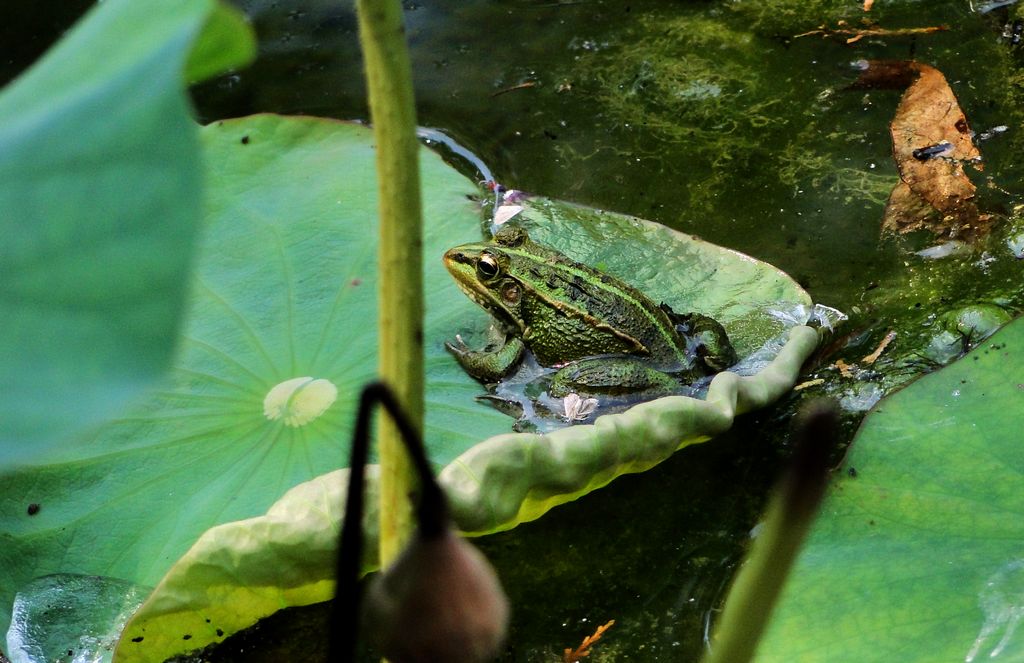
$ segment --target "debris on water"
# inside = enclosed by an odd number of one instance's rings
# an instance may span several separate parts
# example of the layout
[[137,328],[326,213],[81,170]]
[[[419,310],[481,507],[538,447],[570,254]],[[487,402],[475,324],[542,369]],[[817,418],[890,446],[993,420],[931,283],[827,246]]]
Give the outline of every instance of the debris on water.
[[922,354],[938,364],[944,364],[964,354],[991,335],[1010,320],[1011,316],[1002,307],[989,303],[977,303],[947,312],[937,317],[935,321],[933,334]]
[[571,393],[563,398],[564,417],[568,422],[580,421],[584,421],[597,409],[598,401],[596,398],[582,398],[578,393]]
[[521,213],[525,209],[521,204],[528,198],[528,194],[520,190],[509,188],[492,179],[488,179],[483,183],[485,187],[494,193],[494,209],[492,217],[492,231],[496,231],[496,229]]
[[838,369],[842,377],[847,378],[855,378],[860,370],[856,371],[854,370],[859,368],[854,364],[849,364],[841,359],[838,359],[834,362],[833,366]]
[[1022,33],[1024,33],[1024,21],[1017,19],[1005,25],[1002,37],[1008,40],[1011,46],[1018,46],[1022,39]]
[[817,29],[792,36],[796,38],[818,35],[827,38],[832,37],[841,39],[845,44],[852,44],[866,37],[893,37],[914,36],[949,30],[947,25],[921,27],[899,28],[884,28],[876,25],[860,28],[852,28],[845,21],[839,20],[835,29],[821,24]]
[[524,201],[528,196],[525,192],[515,189],[506,189],[502,195],[502,199],[505,204],[517,204]]
[[518,90],[532,88],[539,85],[538,81],[534,80],[527,80],[527,81],[497,90],[491,94],[492,97],[496,97],[504,94]]
[[998,125],[979,133],[975,137],[976,142],[979,142],[991,139],[995,136],[1003,133],[1007,131],[1009,127],[1006,125]]
[[977,170],[982,170],[981,155],[973,141],[974,133],[943,73],[932,66],[914,61],[891,61],[871,60],[862,71],[854,86],[872,89],[905,89],[890,126],[894,158],[901,180],[892,191],[886,205],[882,227],[883,233],[902,234],[923,229],[950,239],[976,240],[989,232],[994,216],[980,212],[975,201],[976,187],[965,174],[963,164],[970,164]]
[[818,378],[806,381],[794,386],[793,391],[801,391],[805,389],[821,385],[825,383],[824,378]]
[[953,149],[953,145],[949,141],[943,140],[936,144],[915,149],[912,152],[913,158],[922,161],[937,157]]
[[869,365],[873,364],[881,355],[889,345],[897,336],[897,332],[894,330],[890,330],[885,336],[874,351],[868,355],[862,358],[862,362]]
[[976,13],[984,14],[1000,8],[1014,4],[1017,0],[990,0],[986,2],[979,2],[976,6],[972,0],[970,1],[970,9]]
[[1012,235],[1007,238],[1006,243],[1008,247],[1017,260],[1024,259],[1024,231],[1021,231]]
[[523,211],[523,207],[519,205],[501,205],[496,208],[493,220],[493,223],[497,226],[503,225]]
[[878,384],[871,382],[866,382],[857,384],[846,390],[839,400],[840,405],[844,410],[852,412],[860,412],[869,410],[872,407],[880,400],[884,393],[883,389]]
[[939,259],[956,255],[963,255],[971,252],[970,246],[964,242],[957,240],[953,240],[935,245],[916,252],[915,254],[926,259]]

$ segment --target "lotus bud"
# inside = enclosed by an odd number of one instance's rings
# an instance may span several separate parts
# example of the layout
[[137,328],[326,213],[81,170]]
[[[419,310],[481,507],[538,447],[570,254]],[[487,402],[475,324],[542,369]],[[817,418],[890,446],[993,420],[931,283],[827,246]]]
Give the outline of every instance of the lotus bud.
[[491,565],[477,549],[453,532],[450,526],[429,537],[420,532],[390,567],[375,578],[368,590],[365,605],[365,622],[381,653],[392,663],[481,663],[495,658],[505,638],[509,613],[507,600]]

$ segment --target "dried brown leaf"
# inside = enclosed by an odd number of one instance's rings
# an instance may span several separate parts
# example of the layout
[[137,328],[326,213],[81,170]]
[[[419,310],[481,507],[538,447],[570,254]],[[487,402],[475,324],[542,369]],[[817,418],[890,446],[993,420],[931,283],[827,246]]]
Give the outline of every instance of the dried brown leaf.
[[919,230],[928,230],[938,235],[943,234],[944,225],[940,213],[932,207],[921,197],[912,191],[908,184],[901,180],[893,189],[886,204],[882,225],[882,233],[903,234]]
[[[946,211],[955,208],[974,195],[975,187],[964,174],[962,164],[968,162],[980,163],[981,155],[973,143],[969,124],[943,74],[936,69],[927,65],[917,64],[920,76],[905,92],[890,127],[894,154],[901,177],[910,187],[936,209]],[[925,159],[915,158],[913,151],[944,143],[952,145],[941,156]]]
[[990,216],[980,214],[974,200],[976,188],[964,172],[964,164],[969,163],[981,171],[981,156],[973,142],[969,124],[943,74],[930,65],[909,61],[871,61],[856,85],[864,87],[907,87],[890,126],[893,154],[902,180],[889,196],[882,227],[886,232],[903,233],[924,228],[938,235],[972,240],[987,233]]

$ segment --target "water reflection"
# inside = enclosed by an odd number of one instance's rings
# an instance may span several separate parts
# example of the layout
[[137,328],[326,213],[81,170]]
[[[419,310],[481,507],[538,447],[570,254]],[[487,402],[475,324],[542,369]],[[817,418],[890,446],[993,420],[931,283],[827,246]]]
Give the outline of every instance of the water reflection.
[[1016,559],[1006,564],[988,579],[979,594],[979,606],[983,614],[983,621],[979,634],[965,658],[967,663],[974,661],[979,655],[987,659],[1018,660],[1024,655],[1024,639],[1016,637],[1017,629],[1024,617],[1024,559]]

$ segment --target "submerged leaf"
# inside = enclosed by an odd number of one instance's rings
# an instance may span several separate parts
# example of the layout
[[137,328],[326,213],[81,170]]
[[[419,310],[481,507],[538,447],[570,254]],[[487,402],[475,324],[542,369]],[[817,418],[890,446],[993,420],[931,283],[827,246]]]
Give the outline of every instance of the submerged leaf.
[[864,87],[907,87],[890,126],[894,157],[902,180],[894,189],[887,204],[882,227],[885,232],[904,233],[924,228],[938,235],[974,239],[987,233],[990,217],[979,212],[974,200],[976,188],[964,173],[963,164],[970,163],[981,170],[981,156],[973,142],[970,126],[943,74],[929,65],[911,61],[871,61],[857,84]]

